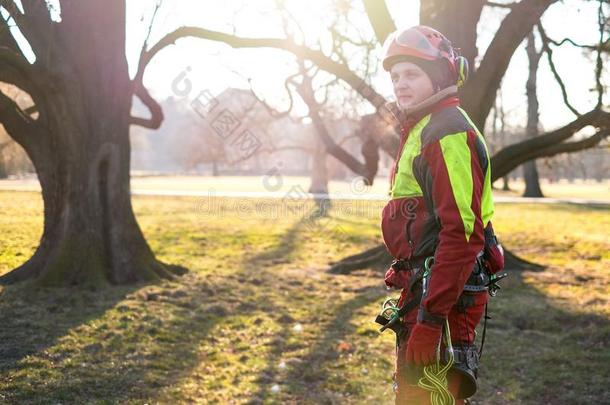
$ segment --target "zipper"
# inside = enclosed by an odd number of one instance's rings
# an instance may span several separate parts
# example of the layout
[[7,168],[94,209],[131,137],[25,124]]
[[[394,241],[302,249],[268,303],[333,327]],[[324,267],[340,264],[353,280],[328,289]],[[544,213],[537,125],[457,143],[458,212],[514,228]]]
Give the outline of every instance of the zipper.
[[411,218],[407,221],[406,228],[406,234],[408,242],[410,247],[410,251],[408,260],[410,260],[412,258],[413,254],[413,242],[411,236],[411,227],[412,223],[414,220],[415,219]]

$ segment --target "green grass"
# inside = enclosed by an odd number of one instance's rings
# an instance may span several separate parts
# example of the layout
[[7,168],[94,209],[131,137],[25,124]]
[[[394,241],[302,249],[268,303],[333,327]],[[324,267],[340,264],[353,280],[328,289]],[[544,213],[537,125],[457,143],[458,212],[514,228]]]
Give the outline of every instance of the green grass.
[[[281,204],[277,201],[213,199],[138,197],[133,199],[137,217],[151,245],[161,260],[186,266],[190,273],[174,281],[96,291],[29,289],[25,286],[0,287],[0,403],[81,404],[267,403],[344,404],[392,403],[391,377],[394,359],[393,335],[389,332],[379,336],[372,320],[386,295],[380,271],[371,269],[344,276],[327,274],[328,263],[378,244],[380,203],[351,202],[335,203],[329,217],[311,221],[304,217],[313,207]],[[610,372],[610,244],[607,237],[610,221],[608,210],[569,206],[497,204],[494,225],[504,244],[517,254],[548,267],[542,272],[514,273],[503,282],[504,288],[490,306],[491,316],[480,379],[481,387],[473,402],[481,404],[577,404],[610,402],[606,380]],[[42,204],[38,193],[0,193],[0,274],[24,262],[36,247],[42,228]]]

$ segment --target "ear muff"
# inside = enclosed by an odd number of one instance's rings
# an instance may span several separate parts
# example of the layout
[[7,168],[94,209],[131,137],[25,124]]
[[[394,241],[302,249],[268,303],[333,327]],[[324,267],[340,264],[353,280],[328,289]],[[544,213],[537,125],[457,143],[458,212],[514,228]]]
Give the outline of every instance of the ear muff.
[[468,78],[469,70],[468,60],[462,56],[458,56],[455,62],[457,77],[457,86],[460,87],[465,83]]

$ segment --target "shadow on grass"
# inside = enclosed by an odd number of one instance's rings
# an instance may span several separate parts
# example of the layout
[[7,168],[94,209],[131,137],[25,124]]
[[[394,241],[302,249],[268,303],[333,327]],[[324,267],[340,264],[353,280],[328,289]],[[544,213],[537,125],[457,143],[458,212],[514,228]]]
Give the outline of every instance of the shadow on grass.
[[[523,277],[534,273],[513,272],[499,296],[490,302],[490,315],[494,318],[489,321],[481,371],[479,393],[472,399],[474,404],[537,404],[541,403],[570,404],[610,403],[610,393],[606,388],[606,379],[610,372],[610,320],[602,316],[566,310],[560,301],[550,298],[531,285],[524,283]],[[298,361],[290,363],[287,377],[283,377],[288,395],[306,403],[334,402],[337,398],[325,391],[331,378],[334,386],[345,384],[340,394],[350,393],[353,399],[357,398],[357,388],[350,386],[350,381],[337,372],[337,361],[340,355],[336,344],[342,340],[349,341],[356,329],[349,321],[355,310],[383,297],[378,288],[367,288],[355,297],[333,308],[333,319],[323,327],[305,356]],[[274,394],[269,391],[270,382],[279,379],[278,365],[286,348],[282,343],[291,334],[282,332],[274,349],[266,359],[267,365],[253,403],[272,400]],[[573,285],[581,285],[580,281],[575,277]]]
[[46,403],[50,402],[86,403],[96,400],[112,403],[119,401],[144,399],[155,395],[156,391],[172,385],[189,373],[200,361],[197,350],[201,340],[209,336],[210,331],[229,314],[232,308],[215,305],[216,300],[224,300],[223,293],[229,291],[229,286],[213,286],[191,274],[183,281],[152,286],[119,287],[93,293],[58,289],[38,292],[35,298],[21,294],[18,286],[5,289],[0,302],[2,328],[0,334],[0,402],[19,403]]
[[268,260],[289,257],[304,223],[304,218],[289,229],[276,248],[250,259],[244,257],[238,271],[210,282],[194,274],[187,274],[173,283],[165,282],[160,285],[120,287],[94,292],[71,289],[52,289],[29,291],[26,285],[7,286],[0,297],[0,402],[21,403],[45,403],[49,401],[86,402],[94,399],[109,402],[154,398],[161,391],[188,377],[201,360],[200,344],[207,339],[212,347],[215,339],[209,333],[234,315],[247,315],[256,311],[282,310],[271,302],[252,302],[259,289],[273,290],[275,278],[264,271]]
[[295,251],[298,240],[299,234],[309,229],[310,230],[314,229],[316,222],[320,217],[316,215],[316,210],[314,209],[307,212],[286,231],[282,236],[279,242],[274,248],[261,253],[249,258],[244,258],[243,265],[254,265],[258,267],[263,266],[268,262],[279,263],[286,262],[289,258],[291,253]]
[[355,297],[342,303],[326,314],[331,318],[329,322],[324,322],[325,326],[320,328],[320,336],[315,338],[315,342],[304,342],[309,348],[305,357],[288,363],[286,376],[277,366],[284,358],[286,351],[290,351],[290,345],[287,341],[291,333],[285,328],[275,340],[275,344],[265,361],[267,366],[259,375],[259,388],[250,404],[259,403],[277,398],[270,390],[273,381],[280,381],[288,389],[288,393],[292,398],[316,400],[318,404],[329,400],[325,395],[322,385],[328,380],[329,370],[327,366],[337,360],[341,353],[336,349],[341,340],[349,340],[349,336],[355,332],[356,328],[350,321],[356,310],[381,299],[385,295],[379,286],[363,288]]
[[[289,370],[287,381],[291,391],[299,397],[314,394],[314,400],[330,400],[324,397],[323,385],[327,383],[330,378],[330,368],[336,365],[336,362],[343,353],[338,348],[339,341],[351,341],[350,336],[356,332],[357,327],[350,322],[356,310],[374,302],[380,301],[386,294],[379,286],[364,288],[353,298],[344,302],[333,311],[333,317],[324,328],[320,330],[320,335],[309,350],[304,359]],[[343,377],[337,377],[341,383],[349,384],[349,380]],[[346,347],[346,351],[356,350],[352,347]],[[371,319],[375,316],[372,314]]]
[[[203,360],[199,350],[202,342],[213,346],[215,337],[210,336],[215,327],[236,315],[248,315],[258,311],[276,311],[275,322],[288,313],[285,303],[273,301],[278,283],[287,281],[265,267],[268,260],[289,258],[296,246],[304,224],[302,220],[289,228],[276,247],[270,251],[243,259],[239,271],[213,282],[191,273],[179,281],[158,286],[119,288],[102,292],[42,291],[31,296],[18,286],[6,288],[0,297],[0,402],[19,403],[45,403],[52,402],[85,403],[96,400],[111,403],[154,398],[189,376]],[[606,389],[606,379],[610,372],[610,322],[606,317],[572,312],[523,281],[524,273],[513,272],[503,283],[503,291],[491,302],[488,335],[482,362],[481,387],[473,402],[481,404],[553,404],[610,403],[610,395]],[[330,305],[321,326],[303,358],[287,365],[286,395],[301,401],[320,402],[333,400],[323,390],[330,380],[335,388],[342,385],[357,400],[358,391],[345,376],[335,372],[340,354],[337,350],[337,341],[349,341],[357,328],[349,321],[358,309],[380,299],[385,293],[378,288],[369,287],[356,292],[356,297]],[[282,328],[265,360],[265,369],[259,374],[258,391],[251,397],[261,401],[270,400],[269,383],[277,377],[277,366],[285,350],[290,331]],[[302,293],[301,287],[286,285],[290,293]]]
[[[602,316],[565,310],[562,301],[551,299],[523,280],[524,276],[534,276],[541,273],[513,272],[503,283],[504,287],[496,298],[490,300],[489,313],[492,318],[488,323],[480,377],[480,389],[473,399],[473,404],[573,404],[610,403],[610,393],[607,389],[607,378],[610,374],[610,320]],[[575,278],[573,285],[581,285]]]
[[20,366],[19,361],[30,355],[43,352],[48,348],[56,344],[59,338],[65,335],[70,329],[100,317],[110,308],[138,287],[119,287],[97,292],[66,288],[45,289],[33,287],[26,283],[4,287],[0,294],[0,371],[4,372]]

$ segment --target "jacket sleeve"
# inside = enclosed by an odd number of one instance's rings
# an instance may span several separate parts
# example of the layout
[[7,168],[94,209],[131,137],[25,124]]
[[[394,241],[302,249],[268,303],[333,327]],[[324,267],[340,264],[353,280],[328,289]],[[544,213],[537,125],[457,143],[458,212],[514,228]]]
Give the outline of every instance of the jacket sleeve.
[[427,201],[431,201],[436,219],[440,227],[438,244],[435,251],[435,258],[425,295],[423,296],[418,315],[418,322],[442,323],[447,317],[452,306],[456,303],[473,268],[478,253],[484,246],[484,228],[481,216],[481,200],[485,176],[479,163],[476,146],[477,134],[472,130],[443,136],[423,146],[421,154],[423,189],[428,196]]

